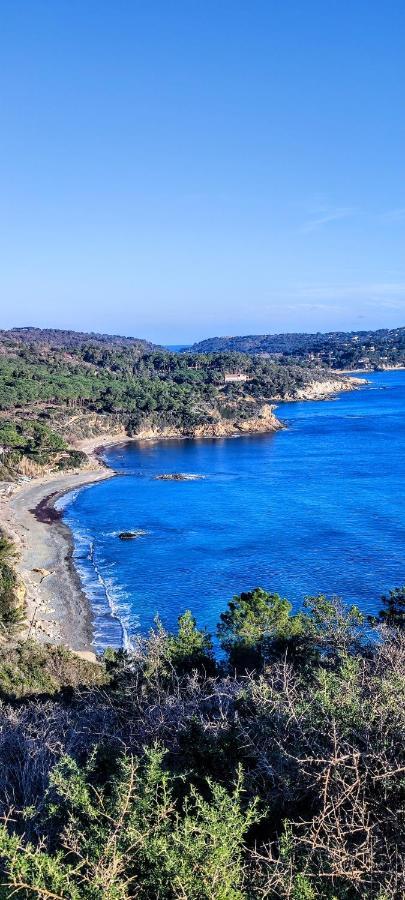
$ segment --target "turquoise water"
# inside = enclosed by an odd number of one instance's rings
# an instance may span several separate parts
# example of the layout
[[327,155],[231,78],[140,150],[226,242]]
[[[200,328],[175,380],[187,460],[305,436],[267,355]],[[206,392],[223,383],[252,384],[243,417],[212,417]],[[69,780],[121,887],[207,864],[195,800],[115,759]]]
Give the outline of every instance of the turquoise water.
[[[282,404],[276,412],[289,428],[276,434],[221,439],[131,443],[110,450],[105,458],[120,476],[71,494],[63,516],[74,532],[76,564],[94,610],[96,647],[127,643],[133,633],[148,631],[157,612],[170,629],[185,608],[191,608],[199,624],[214,630],[219,614],[233,594],[260,585],[288,597],[298,607],[306,595],[321,592],[339,595],[370,613],[377,608],[380,595],[405,581],[404,551],[405,535],[405,371],[371,374],[369,386],[329,401]],[[184,482],[154,480],[157,473],[185,472],[203,475],[203,480]],[[146,533],[132,542],[119,541],[118,531],[141,529]]]

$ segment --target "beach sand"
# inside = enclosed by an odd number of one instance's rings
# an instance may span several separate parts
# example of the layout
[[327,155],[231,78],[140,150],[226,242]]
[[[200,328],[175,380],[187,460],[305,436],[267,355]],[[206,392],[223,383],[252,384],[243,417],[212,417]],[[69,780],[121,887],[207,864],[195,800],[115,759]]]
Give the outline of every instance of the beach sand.
[[55,501],[64,494],[81,486],[114,476],[113,472],[92,456],[89,469],[75,473],[47,475],[22,484],[12,485],[3,482],[0,486],[0,525],[14,542],[18,553],[16,568],[26,587],[27,635],[39,641],[63,645],[77,651],[90,651],[92,641],[92,617],[89,603],[82,590],[72,559],[73,542],[70,530],[62,521],[54,506]]

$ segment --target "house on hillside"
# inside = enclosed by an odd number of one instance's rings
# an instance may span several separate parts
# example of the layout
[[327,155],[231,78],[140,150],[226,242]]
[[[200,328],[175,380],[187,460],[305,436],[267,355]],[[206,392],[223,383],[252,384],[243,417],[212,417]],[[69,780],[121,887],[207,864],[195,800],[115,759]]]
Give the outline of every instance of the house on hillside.
[[238,383],[245,382],[251,380],[250,376],[244,373],[224,373],[224,379],[225,383],[238,382]]

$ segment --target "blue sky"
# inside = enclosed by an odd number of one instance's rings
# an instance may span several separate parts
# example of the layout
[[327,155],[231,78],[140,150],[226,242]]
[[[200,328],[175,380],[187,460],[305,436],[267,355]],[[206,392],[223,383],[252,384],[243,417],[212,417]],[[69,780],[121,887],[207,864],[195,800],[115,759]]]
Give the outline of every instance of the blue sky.
[[0,269],[1,327],[26,324],[134,334],[170,344],[213,335],[303,330],[353,329],[405,325],[405,116],[405,6],[402,0],[244,0],[5,0],[0,7]]

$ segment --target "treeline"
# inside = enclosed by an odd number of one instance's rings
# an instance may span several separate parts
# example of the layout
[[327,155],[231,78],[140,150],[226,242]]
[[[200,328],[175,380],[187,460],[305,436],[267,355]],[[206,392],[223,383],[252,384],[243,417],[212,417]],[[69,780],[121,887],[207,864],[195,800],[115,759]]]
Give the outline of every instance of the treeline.
[[399,366],[405,364],[405,327],[395,329],[382,329],[375,331],[337,332],[308,334],[302,333],[256,335],[207,339],[194,345],[191,349],[197,353],[228,352],[240,352],[252,355],[262,354],[281,355],[314,362],[336,369],[355,369],[356,367],[381,368],[388,366]]
[[[83,412],[119,416],[129,434],[134,434],[147,422],[158,429],[168,426],[186,432],[200,425],[208,425],[229,412],[236,421],[254,415],[253,399],[258,404],[294,395],[297,390],[308,382],[325,378],[325,371],[316,366],[303,363],[257,359],[235,353],[206,355],[159,352],[140,353],[138,347],[91,345],[70,348],[69,354],[23,343],[0,355],[0,414],[12,413],[20,419],[32,419],[52,428],[58,420],[54,410],[79,408]],[[247,375],[244,383],[226,382],[225,375]],[[15,443],[7,442],[3,429],[3,443],[10,450]]]
[[155,348],[151,342],[138,338],[96,333],[85,333],[60,329],[43,329],[30,326],[0,331],[0,346],[11,347],[22,344],[48,350],[63,349],[68,350],[86,345],[90,342],[94,345],[100,345],[129,346],[141,352]]
[[[106,651],[96,682],[82,670],[75,679],[73,658],[58,663],[53,649],[49,664],[44,663],[45,648],[29,667],[29,648],[24,655],[24,676],[31,687],[13,699],[11,681],[2,675],[6,661],[0,656],[0,684],[3,694],[0,735],[0,852],[4,898],[71,900],[260,900],[264,898],[351,900],[358,898],[401,898],[404,890],[404,707],[404,632],[405,588],[390,593],[376,619],[365,619],[358,610],[322,596],[309,599],[300,613],[294,614],[288,601],[258,588],[233,599],[220,619],[217,637],[223,650],[220,661],[214,653],[211,636],[198,628],[190,612],[180,617],[177,634],[168,634],[160,623],[129,653]],[[46,664],[53,673],[53,690],[34,691]],[[59,671],[60,690],[55,693],[55,673]]]

